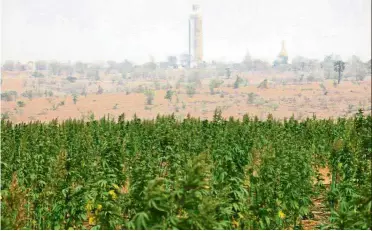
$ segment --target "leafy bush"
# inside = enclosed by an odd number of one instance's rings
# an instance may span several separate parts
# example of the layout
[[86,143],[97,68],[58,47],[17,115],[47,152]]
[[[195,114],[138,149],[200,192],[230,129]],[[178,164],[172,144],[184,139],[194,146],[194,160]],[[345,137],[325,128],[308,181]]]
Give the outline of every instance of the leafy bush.
[[146,97],[146,104],[148,105],[152,105],[153,103],[154,98],[155,94],[156,93],[152,90],[147,89],[144,93]]
[[267,79],[263,80],[258,86],[258,88],[263,89],[267,89],[268,87],[268,83]]
[[98,90],[96,94],[103,94],[104,91],[102,87],[99,85],[98,88]]
[[243,79],[240,77],[238,75],[234,83],[234,89],[240,88],[238,87],[243,83]]
[[66,78],[69,82],[73,83],[76,82],[77,78],[76,77],[69,76]]
[[186,87],[186,91],[187,95],[191,98],[192,97],[196,94],[196,88],[195,84],[188,84]]
[[17,92],[15,91],[7,91],[2,93],[1,94],[1,100],[6,101],[11,101],[16,100],[17,96]]
[[32,90],[27,90],[21,94],[22,96],[27,98],[31,100],[32,100],[32,99],[34,96],[34,94]]
[[37,78],[43,78],[44,76],[45,75],[40,72],[33,72],[32,75],[32,77]]
[[219,88],[223,83],[223,80],[216,79],[212,79],[209,84],[209,88],[212,95],[214,94],[214,90],[215,88]]
[[72,96],[74,104],[76,104],[78,100],[78,96],[76,94],[72,94],[74,95]]
[[174,93],[172,90],[167,90],[166,94],[164,98],[170,101],[171,102],[172,101],[172,97]]
[[24,107],[25,105],[26,104],[22,101],[18,101],[17,104],[18,107]]
[[3,112],[5,113],[1,113],[1,120],[6,120],[10,119],[10,113],[8,112]]
[[248,94],[247,104],[248,103],[249,104],[253,104],[255,100],[256,94],[255,94],[251,92],[251,93]]

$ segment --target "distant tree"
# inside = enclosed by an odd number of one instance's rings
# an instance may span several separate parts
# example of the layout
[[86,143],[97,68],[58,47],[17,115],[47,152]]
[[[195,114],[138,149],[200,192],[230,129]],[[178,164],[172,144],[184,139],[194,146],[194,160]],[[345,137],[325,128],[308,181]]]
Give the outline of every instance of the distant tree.
[[107,67],[105,72],[106,74],[110,73],[110,71],[118,69],[117,68],[117,63],[115,61],[109,60],[108,62],[107,60],[108,67]]
[[3,70],[6,71],[13,71],[15,68],[15,62],[10,60],[9,60],[5,61],[5,62],[3,66]]
[[239,87],[240,85],[243,81],[243,79],[239,76],[238,75],[234,83],[234,89],[240,88]]
[[338,73],[338,84],[340,84],[341,79],[341,75],[345,68],[345,63],[343,61],[339,60],[335,62],[334,65],[334,71]]
[[180,57],[180,64],[185,67],[188,67],[189,65],[189,60],[190,62],[189,57],[190,57],[189,54],[182,54]]
[[174,68],[178,67],[177,66],[177,57],[175,56],[168,56],[168,65]]
[[258,88],[263,89],[267,89],[268,87],[268,83],[267,79],[263,80],[258,86]]
[[191,83],[187,85],[186,88],[186,92],[187,94],[190,98],[194,96],[196,92],[196,87],[194,83]]
[[258,59],[254,59],[252,65],[252,69],[258,71],[264,71],[269,69],[270,65],[270,64],[265,61]]
[[76,82],[77,78],[76,77],[69,76],[66,78],[69,82],[73,83]]
[[323,68],[324,78],[327,79],[334,79],[336,74],[336,72],[334,70],[334,63],[338,60],[336,56],[332,54],[326,56],[321,64],[322,70]]
[[49,70],[52,75],[59,75],[60,73],[61,67],[60,63],[56,61],[53,61],[49,63]]
[[169,89],[169,91],[168,89],[164,98],[170,101],[171,103],[174,92],[173,91]]
[[219,87],[223,84],[223,80],[216,79],[212,79],[209,84],[209,86],[211,94],[214,94],[214,92],[215,94],[214,89]]
[[74,104],[76,104],[78,99],[78,96],[75,94],[73,94],[73,100]]
[[18,95],[16,91],[4,91],[6,92],[2,92],[1,95],[1,100],[6,101],[11,101],[16,100],[16,99]]
[[225,71],[226,77],[229,79],[231,76],[231,72],[230,68],[226,68]]
[[75,72],[79,74],[84,74],[85,72],[85,68],[86,70],[85,64],[79,61],[77,63],[76,61],[74,68]]
[[152,90],[148,90],[147,88],[144,93],[146,97],[146,104],[148,105],[152,105],[153,103],[155,92]]
[[99,85],[98,89],[97,94],[102,94],[104,90],[103,89],[100,85]]
[[353,57],[352,55],[351,65],[352,73],[355,77],[357,81],[360,81],[364,79],[367,73],[366,66],[360,59],[360,58],[354,55]]
[[46,61],[40,60],[39,60],[35,62],[36,70],[39,71],[46,70],[48,69],[48,65]]
[[117,67],[118,71],[121,73],[123,78],[127,76],[127,74],[133,71],[133,64],[127,60],[125,60],[125,61],[118,64]]
[[35,78],[43,78],[44,76],[45,75],[40,72],[34,71],[36,72],[33,72],[31,76]]
[[249,52],[247,52],[244,58],[243,63],[242,63],[245,70],[251,70],[253,66],[253,62],[251,56]]
[[156,64],[153,62],[148,62],[144,64],[143,65],[142,67],[147,71],[154,71],[156,68]]

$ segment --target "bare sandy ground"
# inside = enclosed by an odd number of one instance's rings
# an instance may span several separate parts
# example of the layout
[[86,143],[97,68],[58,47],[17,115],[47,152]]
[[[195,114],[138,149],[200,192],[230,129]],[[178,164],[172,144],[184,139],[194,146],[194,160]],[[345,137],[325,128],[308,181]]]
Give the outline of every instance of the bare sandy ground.
[[[269,84],[268,89],[259,89],[256,84],[263,80],[261,75],[255,78],[248,78],[248,86],[242,86],[237,89],[232,88],[234,79],[226,80],[223,86],[215,90],[217,94],[211,95],[208,86],[210,79],[203,79],[202,88],[198,88],[196,94],[192,97],[187,96],[184,86],[177,90],[173,87],[176,92],[171,102],[165,99],[166,90],[160,89],[155,91],[155,97],[152,105],[146,105],[146,96],[142,93],[131,92],[130,94],[119,90],[148,82],[142,81],[123,84],[117,92],[107,93],[99,95],[93,93],[98,86],[103,86],[104,90],[119,88],[109,80],[96,82],[88,86],[92,91],[85,96],[79,95],[75,105],[71,95],[56,94],[51,97],[41,97],[30,99],[21,96],[21,93],[30,88],[30,82],[35,80],[28,79],[26,74],[3,75],[2,92],[13,90],[18,92],[18,98],[12,102],[1,101],[1,114],[7,113],[12,122],[26,122],[34,120],[47,121],[54,119],[63,120],[71,118],[88,118],[93,113],[96,119],[109,114],[116,117],[124,113],[129,120],[135,114],[140,118],[154,119],[158,114],[169,114],[173,113],[180,119],[184,118],[189,114],[194,117],[199,117],[203,119],[212,119],[214,111],[217,107],[222,108],[222,115],[226,118],[231,117],[240,118],[247,113],[252,116],[256,116],[261,119],[265,119],[270,112],[275,118],[281,119],[293,116],[297,119],[303,119],[315,115],[319,118],[350,116],[354,114],[358,108],[364,108],[369,114],[371,107],[371,80],[359,82],[344,81],[339,85],[335,86],[331,80],[322,83],[328,91],[325,96],[319,82],[314,82],[302,84]],[[255,93],[253,102],[248,102],[248,93]],[[59,84],[60,79],[54,78],[51,88]],[[17,106],[17,101],[23,101],[26,105],[22,107]],[[159,84],[165,84],[167,80],[159,80]],[[284,78],[278,74],[277,78]]]

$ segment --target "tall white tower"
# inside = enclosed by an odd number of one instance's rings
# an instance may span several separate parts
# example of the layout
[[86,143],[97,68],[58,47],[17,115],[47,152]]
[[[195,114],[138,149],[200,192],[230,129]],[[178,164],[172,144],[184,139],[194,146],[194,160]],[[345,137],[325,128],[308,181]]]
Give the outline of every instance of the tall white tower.
[[192,10],[193,10],[190,16],[189,21],[189,66],[192,67],[196,67],[203,61],[203,57],[202,24],[202,19],[199,5],[193,5]]

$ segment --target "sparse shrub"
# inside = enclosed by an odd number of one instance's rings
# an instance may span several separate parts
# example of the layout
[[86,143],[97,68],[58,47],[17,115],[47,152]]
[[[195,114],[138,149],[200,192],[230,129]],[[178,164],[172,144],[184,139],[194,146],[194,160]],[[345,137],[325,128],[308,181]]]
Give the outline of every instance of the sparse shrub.
[[86,97],[87,95],[87,91],[86,87],[83,87],[82,92],[81,90],[81,95]]
[[255,100],[256,95],[253,93],[249,93],[248,95],[248,99],[247,100],[248,104],[253,104]]
[[61,101],[58,105],[58,106],[62,106],[65,105],[65,101]]
[[24,107],[25,105],[26,104],[22,101],[18,101],[17,103],[18,107]]
[[265,80],[264,80],[259,84],[258,88],[263,89],[267,89],[268,87],[268,82],[266,78]]
[[158,90],[160,89],[160,85],[159,81],[155,81],[154,83],[154,87],[157,91]]
[[179,90],[181,83],[181,81],[183,80],[179,79],[178,79],[175,86],[177,90],[178,88]]
[[7,91],[3,93],[1,93],[1,100],[6,101],[11,101],[16,100],[17,96],[17,92],[15,91]]
[[196,88],[195,84],[188,84],[186,87],[186,92],[187,94],[190,98],[194,96],[196,92]]
[[275,112],[279,106],[278,104],[274,103],[270,106],[274,109]]
[[213,95],[215,93],[214,90],[216,88],[220,87],[223,83],[223,81],[218,79],[212,79],[209,84],[210,93]]
[[320,85],[320,86],[323,91],[323,94],[326,95],[327,95],[328,92],[326,88],[322,82]]
[[150,90],[148,89],[144,91],[144,93],[146,97],[146,103],[147,105],[151,105],[153,104],[154,96],[155,94],[153,90]]
[[10,113],[8,112],[3,112],[5,113],[1,113],[1,120],[9,120],[10,118]]
[[72,83],[76,82],[77,78],[75,77],[69,76],[65,79]]
[[186,106],[185,102],[182,102],[182,109],[185,109],[186,107]]
[[307,78],[308,83],[309,82],[313,82],[315,79],[316,78],[312,75],[309,75]]
[[118,104],[116,103],[113,108],[114,110],[118,109]]
[[103,89],[99,84],[97,94],[101,94],[105,91]]
[[237,77],[234,83],[234,89],[240,88],[239,87],[240,85],[243,81],[243,79],[238,76]]
[[37,78],[43,78],[44,76],[42,73],[38,72],[33,72],[32,75],[32,77]]
[[31,100],[32,100],[33,96],[34,95],[32,90],[27,90],[21,94],[22,96],[27,98]]
[[145,89],[143,85],[139,85],[136,90],[137,93],[144,93],[146,89]]
[[164,98],[170,101],[171,103],[172,99],[174,92],[171,90],[167,90],[166,94]]
[[76,104],[78,100],[78,96],[75,94],[73,94],[72,98],[73,96],[73,100],[74,104]]

